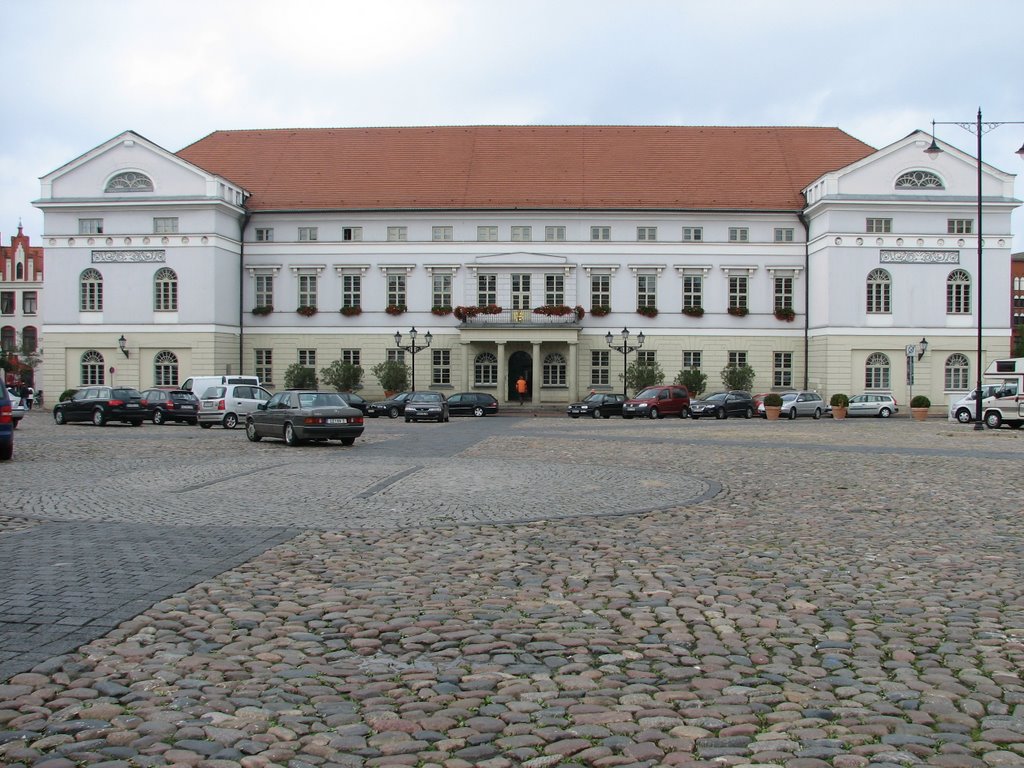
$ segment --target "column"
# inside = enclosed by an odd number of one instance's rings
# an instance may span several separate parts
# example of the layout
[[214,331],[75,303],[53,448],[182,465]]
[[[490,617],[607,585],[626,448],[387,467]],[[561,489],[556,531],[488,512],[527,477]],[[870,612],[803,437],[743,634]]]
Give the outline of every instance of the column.
[[567,375],[568,397],[568,402],[571,403],[581,399],[579,394],[578,381],[578,359],[579,343],[570,341],[568,344],[569,350]]
[[539,405],[541,401],[540,396],[541,392],[542,376],[541,372],[542,368],[541,363],[541,342],[532,342],[532,401],[534,405]]
[[505,342],[499,340],[496,345],[498,391],[495,396],[499,403],[508,405],[508,390]]

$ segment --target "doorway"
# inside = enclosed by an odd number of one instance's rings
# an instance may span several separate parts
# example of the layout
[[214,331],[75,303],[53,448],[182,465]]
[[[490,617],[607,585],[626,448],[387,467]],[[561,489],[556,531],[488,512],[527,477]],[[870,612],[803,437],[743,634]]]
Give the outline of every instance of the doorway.
[[519,396],[516,388],[516,384],[521,375],[526,378],[527,384],[526,400],[532,402],[533,383],[532,378],[532,357],[528,352],[518,351],[509,356],[508,367],[507,398],[508,402],[518,402]]

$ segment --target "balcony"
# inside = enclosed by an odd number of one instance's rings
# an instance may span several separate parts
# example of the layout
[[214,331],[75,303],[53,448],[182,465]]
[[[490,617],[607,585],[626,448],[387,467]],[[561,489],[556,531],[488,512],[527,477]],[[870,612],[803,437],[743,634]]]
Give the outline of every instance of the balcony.
[[579,327],[584,313],[582,308],[564,307],[542,307],[538,309],[505,309],[494,306],[487,307],[456,307],[455,314],[463,325],[473,327]]

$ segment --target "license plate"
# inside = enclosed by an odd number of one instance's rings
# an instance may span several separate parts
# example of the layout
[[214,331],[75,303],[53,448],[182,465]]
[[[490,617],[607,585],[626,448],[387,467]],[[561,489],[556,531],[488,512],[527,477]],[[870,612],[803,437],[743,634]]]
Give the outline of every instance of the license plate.
[[349,420],[346,418],[328,418],[327,421],[328,424],[348,424]]
[[135,403],[128,403],[126,408],[140,408],[139,404]]

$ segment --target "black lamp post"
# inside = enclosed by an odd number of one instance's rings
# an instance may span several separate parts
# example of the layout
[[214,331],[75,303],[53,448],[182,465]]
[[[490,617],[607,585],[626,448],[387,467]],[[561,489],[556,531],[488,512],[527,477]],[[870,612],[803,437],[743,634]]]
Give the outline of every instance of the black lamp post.
[[613,343],[615,339],[610,331],[606,334],[606,342],[609,347],[623,354],[623,390],[624,400],[628,399],[626,376],[628,368],[627,361],[629,353],[641,349],[644,343],[645,337],[642,331],[638,334],[635,345],[629,345],[630,332],[626,327],[621,331],[622,345],[616,345]]
[[412,343],[402,346],[402,335],[400,331],[396,331],[394,335],[396,347],[410,353],[412,357],[412,384],[411,388],[414,392],[416,388],[415,357],[417,353],[429,347],[432,342],[432,335],[428,329],[424,337],[425,344],[421,345],[416,344],[418,333],[414,326],[408,331]]
[[[982,291],[983,233],[982,224],[982,139],[984,134],[1002,125],[1011,124],[1024,124],[1024,121],[983,122],[981,110],[979,106],[975,122],[943,121],[932,121],[933,128],[931,145],[924,152],[934,159],[943,151],[935,142],[935,125],[956,125],[977,136],[977,227],[976,231],[977,243],[977,328],[976,414],[974,430],[984,430],[982,419],[982,399],[981,394],[982,380],[983,356]],[[1015,153],[1024,158],[1024,145]]]
[[124,355],[127,359],[130,356],[127,347],[127,341],[123,333],[118,340],[118,345],[120,350]]

